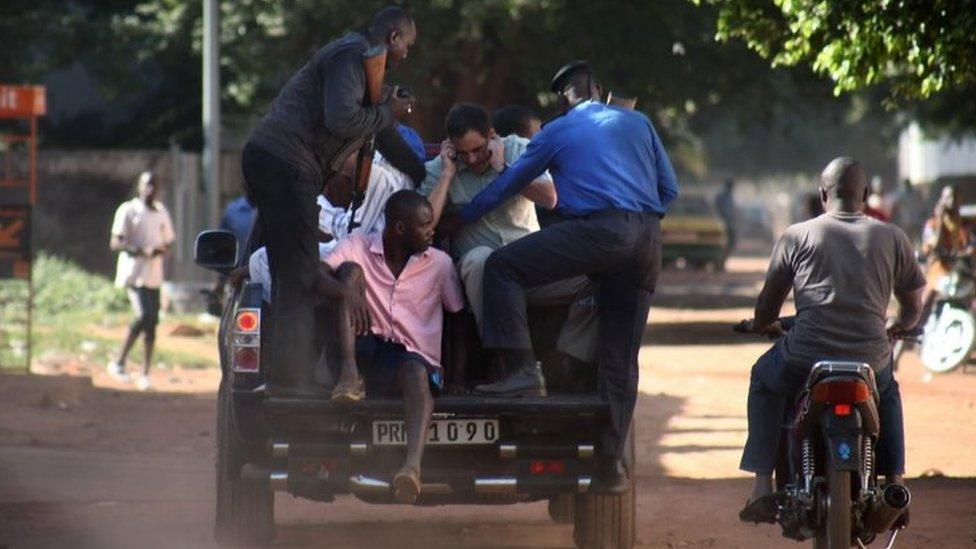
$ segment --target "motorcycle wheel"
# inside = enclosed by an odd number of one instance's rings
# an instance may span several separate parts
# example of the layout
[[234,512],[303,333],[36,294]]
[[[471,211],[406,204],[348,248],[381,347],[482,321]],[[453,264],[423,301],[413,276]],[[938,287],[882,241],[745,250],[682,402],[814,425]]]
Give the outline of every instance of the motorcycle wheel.
[[828,494],[826,519],[814,542],[814,549],[849,549],[851,545],[851,471],[836,471],[828,458],[827,470]]
[[968,360],[976,340],[976,321],[969,311],[956,307],[947,305],[942,307],[927,325],[922,344],[921,357],[924,366],[933,373],[948,373],[960,366]]

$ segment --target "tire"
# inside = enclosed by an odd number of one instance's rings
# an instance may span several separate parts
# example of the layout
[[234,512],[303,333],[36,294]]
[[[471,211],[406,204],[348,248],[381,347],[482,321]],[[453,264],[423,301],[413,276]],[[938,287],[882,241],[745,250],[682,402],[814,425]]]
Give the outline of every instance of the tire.
[[976,320],[970,312],[961,308],[944,304],[927,324],[920,355],[925,368],[934,373],[949,373],[968,361],[976,339]]
[[851,542],[852,519],[851,514],[851,471],[835,471],[829,459],[827,465],[828,489],[828,499],[826,517],[823,527],[814,543],[814,547],[818,549],[849,549]]
[[551,519],[558,524],[573,524],[575,519],[575,514],[576,496],[572,494],[563,494],[550,499],[548,503],[548,513]]
[[232,405],[228,385],[223,381],[218,389],[217,434],[216,490],[214,537],[222,545],[266,545],[271,543],[275,537],[274,514],[274,495],[268,484],[245,480],[240,477],[240,469],[248,455],[247,448],[238,437],[234,423]]
[[636,460],[634,426],[632,422],[627,439],[627,454],[624,459],[630,479],[629,488],[624,494],[612,495],[588,494],[576,496],[574,523],[574,541],[579,549],[631,549],[634,545],[636,537]]

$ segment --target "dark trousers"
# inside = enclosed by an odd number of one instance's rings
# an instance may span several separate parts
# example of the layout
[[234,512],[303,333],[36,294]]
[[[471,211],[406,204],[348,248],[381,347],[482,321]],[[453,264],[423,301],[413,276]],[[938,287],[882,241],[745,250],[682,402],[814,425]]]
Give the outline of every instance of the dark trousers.
[[486,263],[484,279],[484,307],[483,340],[485,347],[494,349],[531,350],[526,311],[526,289],[580,275],[588,275],[596,282],[600,319],[600,339],[597,355],[599,367],[599,392],[610,406],[610,424],[603,434],[599,446],[601,455],[613,458],[623,456],[623,446],[636,402],[639,372],[637,359],[661,260],[660,217],[654,214],[612,210],[605,210],[584,217],[558,222],[495,251]]
[[317,354],[314,347],[315,306],[317,301],[314,290],[319,264],[317,237],[319,208],[315,199],[322,189],[287,162],[249,143],[242,153],[242,168],[248,190],[258,209],[263,238],[267,249],[272,285],[272,332],[268,378],[270,388],[279,392],[310,395],[318,394],[313,383]]
[[134,287],[127,288],[127,294],[136,317],[130,325],[130,334],[136,335],[142,331],[145,335],[147,342],[154,342],[156,333],[156,327],[159,321],[160,301],[160,288]]
[[[793,403],[805,384],[810,368],[787,363],[778,343],[764,354],[753,367],[751,374],[747,408],[749,433],[740,465],[740,469],[761,474],[772,474],[777,462],[781,436]],[[876,471],[883,475],[904,474],[905,452],[902,405],[899,387],[890,365],[875,373],[880,402],[878,410],[881,424],[876,451]]]

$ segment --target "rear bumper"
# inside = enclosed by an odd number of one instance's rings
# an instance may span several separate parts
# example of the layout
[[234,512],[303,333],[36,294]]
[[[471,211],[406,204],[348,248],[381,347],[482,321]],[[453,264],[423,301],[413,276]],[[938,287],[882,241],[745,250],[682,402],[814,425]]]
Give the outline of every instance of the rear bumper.
[[[428,445],[424,454],[422,503],[509,503],[587,492],[594,467],[594,445],[608,417],[607,403],[594,396],[561,396],[546,398],[503,399],[472,397],[443,397],[435,399],[435,418],[498,418],[500,436],[494,442],[481,445]],[[269,488],[316,500],[329,501],[337,494],[351,494],[366,501],[378,503],[393,502],[390,484],[393,473],[403,464],[403,446],[373,445],[372,421],[401,418],[403,405],[400,399],[375,399],[352,404],[338,404],[325,400],[265,398],[263,406],[270,433],[265,461],[247,466],[252,480],[269,484]],[[542,460],[559,461],[558,473],[533,473],[532,462]]]

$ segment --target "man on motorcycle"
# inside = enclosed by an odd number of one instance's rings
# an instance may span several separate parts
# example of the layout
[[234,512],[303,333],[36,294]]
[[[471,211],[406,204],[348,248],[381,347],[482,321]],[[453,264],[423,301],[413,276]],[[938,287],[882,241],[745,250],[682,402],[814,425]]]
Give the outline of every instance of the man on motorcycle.
[[[751,522],[775,522],[772,475],[777,459],[785,409],[794,401],[813,365],[820,360],[839,359],[868,363],[875,371],[880,400],[881,430],[878,443],[878,472],[885,475],[887,482],[901,482],[904,466],[904,440],[900,394],[891,369],[891,337],[913,329],[920,318],[925,279],[914,257],[912,246],[904,231],[893,225],[872,219],[861,212],[868,192],[866,172],[856,160],[844,156],[830,162],[823,172],[820,196],[826,212],[816,218],[790,226],[773,249],[764,286],[757,299],[753,329],[759,333],[783,337],[757,361],[752,370],[748,398],[749,435],[739,467],[756,474],[755,488],[739,518]],[[778,321],[782,305],[792,288],[797,312],[795,324],[786,334]],[[898,317],[886,328],[886,311],[893,292],[901,308]]]
[[[940,279],[952,272],[954,260],[964,256],[972,255],[973,251],[972,235],[964,223],[960,213],[956,189],[950,185],[943,188],[938,202],[933,211],[933,217],[928,220],[924,226],[921,247],[922,254],[927,260],[926,272],[927,286],[924,301],[926,314],[931,307],[937,294],[937,285]],[[928,315],[923,313],[923,320]]]

